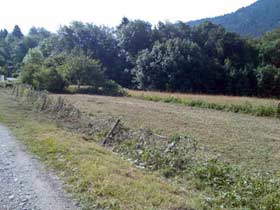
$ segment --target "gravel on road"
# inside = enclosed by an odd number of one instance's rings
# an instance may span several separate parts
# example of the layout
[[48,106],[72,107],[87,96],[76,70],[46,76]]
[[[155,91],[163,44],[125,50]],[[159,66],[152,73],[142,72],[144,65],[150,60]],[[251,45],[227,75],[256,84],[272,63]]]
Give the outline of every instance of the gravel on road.
[[61,183],[57,176],[47,171],[37,160],[27,153],[24,146],[14,138],[6,127],[0,125],[0,210],[74,210],[79,209],[78,204],[71,200],[69,195],[63,191]]

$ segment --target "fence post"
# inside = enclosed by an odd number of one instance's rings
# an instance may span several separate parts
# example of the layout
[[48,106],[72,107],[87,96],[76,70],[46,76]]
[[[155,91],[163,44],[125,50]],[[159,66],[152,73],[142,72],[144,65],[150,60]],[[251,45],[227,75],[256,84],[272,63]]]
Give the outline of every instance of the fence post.
[[120,119],[118,119],[114,125],[111,130],[106,136],[103,141],[103,146],[105,146],[110,137],[113,133],[117,127],[120,122]]

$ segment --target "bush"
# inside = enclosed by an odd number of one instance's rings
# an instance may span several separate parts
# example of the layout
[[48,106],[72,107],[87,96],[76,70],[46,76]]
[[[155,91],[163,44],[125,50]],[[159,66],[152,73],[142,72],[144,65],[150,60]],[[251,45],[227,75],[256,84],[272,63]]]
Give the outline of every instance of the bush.
[[98,87],[88,86],[81,86],[79,89],[78,86],[72,85],[66,88],[65,91],[66,93],[73,94],[78,94],[76,93],[85,94],[95,94],[99,95],[118,96],[126,96],[127,94],[125,90],[119,85],[116,82],[109,80],[105,82],[104,85]]
[[34,76],[33,86],[37,88],[39,90],[46,90],[52,92],[59,92],[63,91],[64,88],[66,83],[59,72],[57,72],[57,69],[53,68],[46,68],[42,67],[40,71],[36,72],[36,73]]
[[241,169],[233,167],[226,163],[220,162],[216,160],[211,160],[194,168],[193,174],[196,180],[196,186],[207,191],[213,198],[207,198],[204,202],[204,207],[207,209],[233,209],[276,210],[280,210],[280,181],[274,174],[266,173],[245,174]]
[[196,152],[197,142],[189,137],[185,136],[184,137],[175,135],[170,140],[166,141],[162,139],[160,140],[150,132],[145,135],[145,137],[139,141],[135,140],[126,140],[119,145],[115,146],[115,151],[121,153],[134,160],[134,163],[142,167],[152,170],[160,170],[165,177],[170,177],[175,176],[183,172],[193,162]]
[[24,64],[21,69],[21,81],[26,84],[28,84],[32,86],[38,90],[47,90],[51,92],[61,92],[64,88],[67,83],[63,75],[61,69],[61,65],[62,67],[66,58],[62,55],[58,55],[48,58],[44,60],[41,53],[37,50],[31,50],[27,55],[24,60]]
[[123,96],[127,95],[126,91],[119,85],[114,81],[110,80],[108,80],[107,82],[106,80],[104,87],[102,88],[103,94],[113,96]]

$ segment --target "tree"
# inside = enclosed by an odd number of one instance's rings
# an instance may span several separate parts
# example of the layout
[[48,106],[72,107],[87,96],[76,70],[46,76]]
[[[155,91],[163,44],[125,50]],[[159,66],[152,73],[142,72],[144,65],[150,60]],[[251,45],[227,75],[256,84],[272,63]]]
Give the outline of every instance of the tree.
[[105,81],[104,73],[101,65],[98,60],[94,60],[80,52],[75,52],[70,55],[67,59],[66,64],[66,72],[65,72],[69,80],[72,84],[74,84],[78,85],[78,89],[80,89],[81,85],[88,85],[92,86],[96,88],[103,85]]
[[[23,36],[19,27],[15,26],[14,31],[9,34],[4,30],[0,30],[0,71],[8,76],[20,73],[25,81],[41,89],[48,89],[52,91],[58,91],[71,84],[78,85],[79,89],[83,85],[91,87],[95,90],[111,90],[115,83],[107,80],[113,80],[124,87],[170,91],[238,95],[270,95],[277,94],[277,71],[280,67],[280,47],[279,30],[267,34],[261,38],[255,40],[243,38],[236,34],[228,32],[221,26],[206,22],[198,26],[191,28],[182,22],[171,23],[167,22],[160,22],[153,28],[150,23],[140,20],[131,20],[123,18],[121,23],[116,29],[87,23],[73,22],[67,26],[62,26],[57,33],[51,33],[43,28],[31,28],[27,36]],[[271,90],[270,86],[276,87]]]
[[39,44],[39,43],[48,38],[51,36],[51,33],[45,29],[43,28],[38,28],[32,27],[29,32],[28,37],[27,35],[24,39],[24,43],[27,47],[28,48],[34,48],[38,46]]
[[[79,48],[81,51],[92,59],[99,60],[102,64],[104,68],[104,72],[106,76],[110,79],[114,80],[119,83],[126,86],[130,86],[131,80],[131,73],[125,69],[130,68],[130,60],[126,52],[118,47],[118,45],[113,29],[106,27],[102,26],[98,26],[91,24],[85,24],[81,22],[73,22],[68,26],[62,27],[59,31],[58,44],[55,45],[60,47],[61,49],[69,53],[76,48]],[[42,45],[46,46],[51,42],[47,42]]]
[[190,39],[191,32],[191,28],[189,26],[182,22],[176,22],[175,24],[168,22],[162,23],[164,22],[159,22],[153,31],[153,40],[159,41],[162,42],[162,41],[166,41],[169,39],[177,38],[186,39]]
[[126,18],[124,18],[122,22],[117,28],[117,38],[119,46],[133,56],[136,56],[139,51],[145,49],[150,49],[152,45],[153,40],[153,36],[152,27],[150,23],[139,20],[130,21]]
[[65,62],[66,58],[64,54],[60,54],[48,58],[45,60],[40,70],[41,71],[36,72],[35,75],[35,80],[36,80],[38,84],[36,84],[39,90],[47,90],[51,92],[62,92],[64,89],[68,84],[63,73],[65,66]]
[[44,58],[41,51],[39,50],[41,49],[36,48],[34,49],[29,49],[28,53],[26,55],[23,60],[23,63],[26,64],[28,63],[40,65],[43,63],[44,59]]
[[47,58],[47,59],[43,58],[42,54],[38,48],[30,49],[28,53],[24,59],[24,64],[21,69],[21,81],[34,87],[39,90],[47,90],[53,92],[61,92],[67,84],[67,82],[63,76],[64,65],[66,59],[65,55],[62,54]]
[[15,38],[22,39],[24,37],[23,33],[21,31],[20,27],[17,25],[15,25],[13,31],[12,32],[12,36],[17,37]]
[[63,46],[58,35],[54,34],[51,35],[51,36],[39,42],[38,46],[44,57],[47,57],[59,54],[65,51]]
[[254,66],[247,65],[243,68],[239,69],[235,67],[230,59],[226,59],[225,62],[224,68],[226,72],[226,81],[225,92],[226,94],[235,95],[245,95],[249,96],[256,95],[257,93],[257,83],[256,72],[254,68]]
[[267,66],[259,67],[257,70],[258,87],[259,95],[265,97],[270,97],[275,96],[279,98],[280,94],[280,68],[278,68],[272,65],[265,65]]
[[8,34],[8,31],[6,29],[2,29],[1,31],[0,29],[0,41],[2,38],[2,40],[6,38]]
[[266,42],[265,42],[261,45],[260,52],[260,58],[262,63],[266,64],[270,64],[274,65],[279,68],[280,68],[280,36],[278,39]]
[[145,50],[140,54],[136,62],[136,65],[134,69],[136,75],[136,79],[139,84],[139,88],[150,89],[165,91],[180,91],[184,92],[199,91],[203,89],[204,85],[200,77],[203,67],[201,62],[202,58],[201,51],[198,45],[192,42],[182,39],[177,38],[175,39],[171,39],[163,43],[156,42],[151,51]]
[[22,82],[33,86],[38,88],[38,83],[36,82],[35,75],[36,72],[40,72],[44,59],[39,49],[30,49],[27,54],[23,60],[23,65],[21,68],[21,75],[20,77]]

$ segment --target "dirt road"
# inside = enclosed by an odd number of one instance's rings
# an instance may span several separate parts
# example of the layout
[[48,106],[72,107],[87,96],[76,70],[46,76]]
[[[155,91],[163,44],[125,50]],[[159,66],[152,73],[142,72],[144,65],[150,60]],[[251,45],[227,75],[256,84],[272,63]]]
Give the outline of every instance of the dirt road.
[[70,210],[79,209],[79,208],[63,191],[60,183],[57,177],[45,171],[39,162],[26,153],[23,145],[16,140],[10,133],[8,129],[0,125],[0,209],[3,210]]

